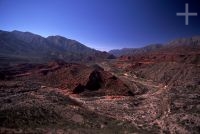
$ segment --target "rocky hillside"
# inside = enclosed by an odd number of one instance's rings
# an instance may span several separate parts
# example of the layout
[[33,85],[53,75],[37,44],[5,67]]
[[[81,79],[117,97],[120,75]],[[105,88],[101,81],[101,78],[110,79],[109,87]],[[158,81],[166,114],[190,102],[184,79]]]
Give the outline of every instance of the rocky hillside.
[[85,95],[93,96],[116,95],[131,95],[133,94],[129,87],[125,84],[118,78],[97,65],[88,66],[81,64],[74,63],[56,62],[49,62],[51,63],[43,64],[20,64],[0,69],[0,80],[7,80],[19,78],[31,79],[34,81],[36,80],[46,86],[48,86],[58,88],[58,87],[71,92],[74,93]]
[[0,47],[1,45],[0,54],[1,64],[17,63],[21,62],[22,63],[28,62],[35,63],[47,62],[55,60],[61,60],[73,62],[80,61],[92,61],[110,58],[114,58],[114,56],[105,52],[98,51],[90,48],[74,40],[68,39],[64,37],[58,36],[50,36],[46,38],[43,37],[32,33],[26,32],[14,31],[12,32],[0,31]]
[[164,83],[167,85],[174,86],[183,85],[187,86],[188,84],[195,85],[199,85],[199,77],[200,55],[200,37],[191,37],[193,38],[184,39],[180,39],[172,41],[160,48],[154,51],[146,53],[133,55],[125,55],[120,57],[119,60],[120,63],[129,63],[129,65],[125,67],[127,71],[129,71],[133,72],[140,77],[141,77]]
[[[57,133],[55,134],[64,133],[71,134],[75,133],[88,134],[96,133],[99,134],[103,133],[107,134],[114,133],[123,133],[128,131],[128,133],[137,132],[146,132],[147,130],[140,129],[129,122],[116,119],[108,114],[100,114],[91,106],[85,103],[87,99],[91,103],[95,102],[95,106],[101,106],[96,101],[98,97],[110,102],[108,98],[102,96],[107,94],[126,94],[126,88],[121,81],[110,74],[102,70],[94,70],[90,67],[87,67],[83,65],[75,64],[58,63],[53,63],[37,65],[25,64],[12,67],[3,70],[4,74],[6,71],[6,76],[1,73],[0,88],[0,134],[15,133]],[[115,86],[111,84],[115,82]],[[110,89],[105,89],[106,86]],[[120,88],[125,90],[120,91]],[[104,111],[107,111],[105,106]],[[84,69],[82,71],[78,69]],[[79,96],[85,96],[83,98]],[[112,111],[110,107],[110,111]]]

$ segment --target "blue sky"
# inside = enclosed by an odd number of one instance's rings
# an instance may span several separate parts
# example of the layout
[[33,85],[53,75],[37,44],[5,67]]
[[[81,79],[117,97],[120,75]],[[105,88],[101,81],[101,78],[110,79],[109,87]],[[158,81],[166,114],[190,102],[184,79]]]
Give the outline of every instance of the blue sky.
[[[189,37],[195,35],[200,35],[200,4],[199,0],[0,0],[0,29],[8,31],[16,30],[23,31],[28,31],[46,37],[50,35],[59,35],[76,40],[90,47],[101,50],[105,50],[107,51],[111,49],[122,48],[135,48],[154,43],[164,43],[177,38],[184,37]],[[189,3],[189,11],[198,13],[199,17],[189,17],[189,26],[185,26],[185,17],[176,17],[176,12],[185,12],[185,3]]]

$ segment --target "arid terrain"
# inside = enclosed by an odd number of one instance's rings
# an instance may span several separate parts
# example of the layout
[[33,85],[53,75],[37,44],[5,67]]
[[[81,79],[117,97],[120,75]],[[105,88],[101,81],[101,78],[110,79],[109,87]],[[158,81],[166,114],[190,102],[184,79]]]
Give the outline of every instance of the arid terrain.
[[[154,47],[150,49],[143,48],[139,50],[130,51],[133,54],[122,55],[115,59],[111,54],[100,52],[87,48],[87,52],[93,53],[92,57],[85,56],[83,61],[76,61],[80,58],[78,53],[74,54],[75,49],[71,52],[77,57],[74,63],[70,56],[64,61],[66,55],[63,51],[61,58],[52,57],[47,61],[44,57],[37,62],[31,62],[30,56],[25,58],[28,62],[22,60],[26,54],[22,51],[14,53],[19,54],[23,56],[13,63],[10,57],[6,58],[5,52],[8,52],[9,48],[6,39],[11,37],[9,33],[5,33],[0,41],[4,43],[4,57],[1,57],[0,76],[0,133],[25,133],[74,134],[109,134],[154,133],[158,134],[162,133],[179,134],[198,134],[200,131],[200,51],[199,38],[194,38],[182,41],[173,42],[163,47]],[[39,42],[47,40],[37,36],[34,40],[35,35],[28,33],[28,42]],[[58,37],[51,37],[52,42],[57,42],[54,44],[59,51],[58,44],[69,40]],[[93,58],[95,54],[98,54],[98,61]],[[21,33],[18,38],[22,38],[26,33]],[[73,45],[67,44],[74,49]],[[45,52],[40,55],[45,55]],[[34,52],[32,55],[36,56]]]
[[[200,104],[199,99],[200,91],[199,82],[200,70],[199,66],[193,65],[180,65],[177,63],[155,63],[160,65],[158,66],[154,65],[132,69],[129,66],[131,62],[118,60],[106,61],[93,65],[88,65],[61,63],[52,63],[45,65],[21,65],[13,68],[3,69],[14,73],[4,76],[0,76],[5,79],[0,81],[0,100],[1,106],[0,111],[1,125],[0,129],[2,133],[91,133],[198,133],[200,122]],[[145,73],[148,76],[138,76],[138,70],[142,74],[146,69],[151,70],[155,68],[154,74],[159,71],[160,75],[168,71],[168,77],[156,75]],[[178,81],[165,83],[169,78]],[[178,71],[183,71],[181,75],[176,75],[173,72],[181,73]],[[185,79],[177,80],[184,75]],[[172,74],[169,70],[165,69],[168,68],[173,71]],[[188,83],[182,81],[186,79]],[[149,76],[153,77],[150,80]],[[154,67],[159,67],[158,69]]]

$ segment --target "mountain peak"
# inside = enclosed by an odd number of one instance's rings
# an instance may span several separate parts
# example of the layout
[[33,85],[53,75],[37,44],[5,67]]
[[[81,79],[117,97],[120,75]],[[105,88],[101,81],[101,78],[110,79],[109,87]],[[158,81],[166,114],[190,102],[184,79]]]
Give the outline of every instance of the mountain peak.
[[16,30],[13,30],[12,33],[19,34],[24,34],[35,35],[37,35],[30,32],[26,31],[24,32]]

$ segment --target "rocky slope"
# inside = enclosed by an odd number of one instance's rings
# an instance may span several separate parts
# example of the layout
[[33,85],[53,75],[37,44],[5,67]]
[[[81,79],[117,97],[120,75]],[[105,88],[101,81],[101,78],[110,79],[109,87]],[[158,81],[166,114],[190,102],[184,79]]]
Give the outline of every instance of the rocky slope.
[[[109,114],[100,113],[93,109],[92,105],[88,105],[87,102],[96,103],[95,106],[99,106],[94,99],[99,99],[104,97],[113,99],[118,96],[131,97],[133,94],[129,87],[122,81],[118,78],[97,65],[88,66],[74,63],[67,63],[59,61],[60,62],[52,62],[45,64],[20,64],[4,68],[0,70],[0,133],[48,133],[52,132],[57,133],[115,133],[148,132],[152,132],[155,130],[147,130],[139,128],[126,120],[119,119],[111,116],[112,112]],[[106,110],[102,104],[101,110]]]
[[[148,132],[147,130],[140,129],[135,126],[127,121],[123,121],[101,114],[97,113],[93,110],[89,109],[81,102],[77,101],[78,97],[72,98],[70,94],[65,90],[54,88],[41,86],[41,83],[26,79],[24,80],[16,79],[11,81],[0,81],[0,133],[4,134],[15,133],[42,133],[53,133],[57,134],[64,133],[74,134],[78,133],[85,134],[91,134],[95,133],[99,134],[103,133],[108,134],[113,133],[121,133],[119,134],[137,132],[141,133]],[[92,101],[92,98],[88,98],[85,98]]]
[[0,70],[0,79],[2,80],[6,80],[18,78],[26,79],[33,79],[33,81],[43,82],[43,85],[57,88],[58,87],[71,92],[74,93],[91,96],[92,95],[96,96],[115,95],[131,95],[131,91],[128,86],[115,76],[105,70],[97,65],[87,66],[82,64],[74,63],[67,63],[63,62],[59,61],[61,62],[52,62],[45,64],[21,64],[8,67],[1,69]]

